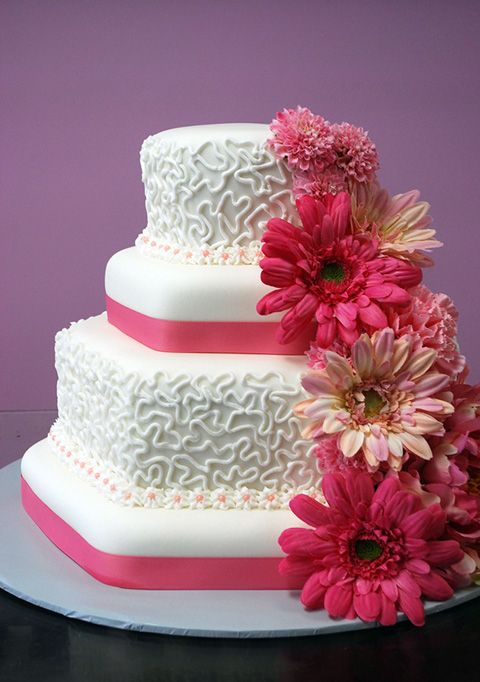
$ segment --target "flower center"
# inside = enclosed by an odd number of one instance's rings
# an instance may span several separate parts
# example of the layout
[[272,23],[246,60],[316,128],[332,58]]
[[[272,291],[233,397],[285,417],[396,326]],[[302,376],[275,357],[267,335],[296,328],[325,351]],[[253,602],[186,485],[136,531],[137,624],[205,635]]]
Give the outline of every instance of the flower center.
[[374,389],[369,389],[363,392],[365,403],[364,413],[366,417],[373,417],[378,415],[385,404],[385,402],[381,395]]
[[469,474],[469,479],[465,485],[467,492],[472,495],[480,495],[480,471],[476,470],[472,471],[470,468],[468,472]]
[[383,555],[383,548],[376,541],[368,539],[357,539],[354,544],[355,553],[358,558],[364,561],[374,561]]
[[320,273],[320,277],[326,281],[341,282],[344,280],[345,276],[344,267],[343,269],[342,265],[336,262],[328,262],[324,264]]

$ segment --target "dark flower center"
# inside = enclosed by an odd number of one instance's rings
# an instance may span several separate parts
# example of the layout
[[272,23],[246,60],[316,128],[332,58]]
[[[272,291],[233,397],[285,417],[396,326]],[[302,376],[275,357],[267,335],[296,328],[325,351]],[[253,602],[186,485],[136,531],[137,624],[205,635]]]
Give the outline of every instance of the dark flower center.
[[363,393],[365,401],[364,413],[366,417],[372,417],[377,416],[380,412],[385,403],[384,399],[381,396],[376,390],[372,389],[368,389]]
[[358,558],[365,561],[373,561],[379,558],[383,553],[383,549],[376,541],[367,539],[357,539],[354,545],[355,553]]
[[465,485],[466,491],[471,495],[480,495],[480,471],[476,470],[468,469],[469,479]]
[[342,265],[336,262],[328,262],[324,264],[320,273],[320,277],[326,281],[341,282],[344,280],[345,276],[344,267],[343,269]]

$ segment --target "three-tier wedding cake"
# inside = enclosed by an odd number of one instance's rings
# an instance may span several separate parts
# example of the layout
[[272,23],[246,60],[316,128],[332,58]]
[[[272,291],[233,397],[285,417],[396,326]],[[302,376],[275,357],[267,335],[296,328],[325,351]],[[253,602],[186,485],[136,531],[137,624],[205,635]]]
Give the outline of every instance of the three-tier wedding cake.
[[227,124],[175,128],[147,138],[141,149],[142,179],[145,187],[148,224],[133,247],[116,253],[107,264],[105,280],[107,313],[77,322],[58,333],[55,344],[59,417],[45,440],[31,447],[22,461],[24,507],[39,526],[62,550],[100,580],[120,586],[158,588],[285,587],[292,583],[278,574],[278,534],[293,518],[287,503],[300,490],[314,495],[321,477],[316,459],[311,456],[312,444],[301,437],[300,421],[291,408],[306,396],[300,384],[311,328],[286,346],[276,340],[279,314],[266,317],[256,313],[256,303],[269,289],[260,279],[261,238],[267,221],[274,216],[292,220],[295,211],[289,170],[267,145],[268,126],[257,124]]
[[169,130],[147,139],[140,151],[148,221],[135,246],[113,255],[106,267],[106,314],[75,323],[56,336],[59,417],[45,440],[31,447],[22,460],[23,503],[27,512],[53,542],[93,576],[115,586],[156,589],[301,589],[301,601],[307,609],[325,608],[331,616],[393,624],[402,610],[416,626],[424,623],[424,599],[447,601],[455,590],[480,581],[480,386],[466,383],[468,368],[457,341],[457,310],[447,294],[431,292],[423,282],[423,268],[433,262],[428,252],[439,247],[426,204],[415,190],[392,196],[378,183],[378,152],[365,130],[349,123],[331,123],[304,107],[280,111],[269,127],[256,124],[207,125]]

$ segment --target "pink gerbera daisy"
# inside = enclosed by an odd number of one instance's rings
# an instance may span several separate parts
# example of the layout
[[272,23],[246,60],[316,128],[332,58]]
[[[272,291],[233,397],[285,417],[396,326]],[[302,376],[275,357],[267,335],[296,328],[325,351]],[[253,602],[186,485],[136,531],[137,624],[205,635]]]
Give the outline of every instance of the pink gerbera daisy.
[[288,555],[280,564],[280,573],[306,578],[300,600],[309,609],[325,608],[332,617],[352,619],[358,616],[365,621],[391,625],[397,621],[397,611],[403,611],[412,623],[418,626],[424,624],[424,608],[422,597],[438,601],[452,597],[453,590],[441,573],[462,560],[464,555],[457,541],[442,538],[445,528],[445,513],[437,503],[424,509],[419,496],[400,489],[400,482],[396,477],[386,478],[375,490],[368,473],[350,472],[346,474],[327,474],[321,483],[328,507],[305,495],[297,495],[290,503],[292,511],[305,523],[313,528],[291,528],[284,531],[279,538],[280,547]]
[[320,347],[328,348],[336,337],[348,344],[354,343],[361,331],[387,327],[386,306],[407,306],[412,298],[406,289],[418,284],[422,278],[421,270],[410,263],[379,253],[377,241],[366,235],[353,236],[350,232],[350,196],[343,191],[335,196],[327,195],[322,202],[306,195],[297,201],[297,207],[303,226],[303,230],[280,218],[274,218],[269,221],[263,237],[262,282],[278,289],[265,295],[257,305],[257,312],[262,315],[288,310],[282,319],[277,337],[280,343],[290,343],[315,317],[318,324],[316,341]]
[[276,154],[285,159],[292,169],[297,171],[321,171],[332,162],[336,155],[332,152],[333,137],[330,125],[323,117],[314,114],[307,108],[299,106],[295,109],[285,109],[277,114],[270,127],[274,136],[269,142]]
[[365,333],[352,346],[351,362],[334,352],[326,351],[327,364],[324,369],[310,371],[302,380],[303,387],[314,396],[298,404],[295,409],[298,415],[311,419],[310,425],[304,430],[304,435],[315,439],[325,435],[337,434],[339,448],[346,457],[352,457],[361,451],[371,469],[377,469],[383,462],[398,471],[402,466],[405,450],[427,460],[432,458],[432,452],[426,436],[442,436],[445,432],[443,422],[455,409],[445,398],[452,398],[451,394],[437,395],[449,386],[449,377],[432,370],[436,355],[433,349],[414,349],[408,336],[396,340],[392,329],[388,328],[373,333],[371,338]]
[[379,186],[377,182],[372,182],[367,184],[355,184],[352,194],[352,221],[354,228],[354,232],[375,234],[379,240],[379,247],[382,252],[403,259],[408,260],[422,267],[432,265],[432,260],[425,252],[443,245],[435,237],[436,231],[431,226],[432,220],[428,213],[430,207],[427,202],[419,201],[419,192],[414,190],[391,197],[387,191]]

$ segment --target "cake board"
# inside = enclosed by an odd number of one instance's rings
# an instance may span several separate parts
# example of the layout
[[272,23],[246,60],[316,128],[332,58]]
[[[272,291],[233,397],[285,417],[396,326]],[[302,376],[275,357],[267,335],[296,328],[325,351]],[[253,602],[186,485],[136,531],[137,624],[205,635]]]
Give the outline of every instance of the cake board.
[[[22,508],[20,496],[20,461],[15,461],[0,471],[0,587],[20,599],[68,617],[92,623],[121,629],[182,636],[224,638],[265,638],[316,635],[377,627],[360,621],[331,620],[325,611],[306,612],[299,602],[299,592],[282,590],[188,590],[135,590],[112,587],[99,582],[86,573],[52,544],[35,525]],[[448,602],[426,603],[426,614],[433,614],[480,596],[480,586],[457,592]]]

